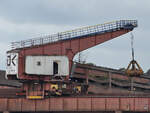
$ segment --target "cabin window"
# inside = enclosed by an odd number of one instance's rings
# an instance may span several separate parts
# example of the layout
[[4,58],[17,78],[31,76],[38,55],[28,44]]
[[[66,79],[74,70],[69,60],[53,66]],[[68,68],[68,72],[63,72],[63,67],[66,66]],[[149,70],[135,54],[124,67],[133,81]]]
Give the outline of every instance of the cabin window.
[[58,74],[58,63],[57,62],[53,62],[53,72],[54,76],[56,74]]
[[41,62],[39,60],[37,63],[37,66],[41,66]]

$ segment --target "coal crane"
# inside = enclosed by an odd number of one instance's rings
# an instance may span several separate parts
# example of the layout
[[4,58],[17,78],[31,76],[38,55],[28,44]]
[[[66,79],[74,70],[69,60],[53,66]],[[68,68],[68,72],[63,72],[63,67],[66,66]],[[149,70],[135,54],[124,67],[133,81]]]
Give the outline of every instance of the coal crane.
[[83,94],[87,91],[88,87],[86,83],[81,83],[71,79],[71,73],[73,62],[74,57],[77,53],[97,45],[127,33],[133,30],[137,25],[137,20],[118,20],[120,21],[115,21],[108,23],[85,27],[69,31],[59,33],[42,37],[31,39],[16,42],[12,42],[12,49],[9,51],[7,51],[7,61],[6,78],[12,80],[17,80],[23,83],[21,91],[16,94],[19,96],[24,96],[28,99],[41,99],[55,95],[59,96],[60,95],[78,95]]

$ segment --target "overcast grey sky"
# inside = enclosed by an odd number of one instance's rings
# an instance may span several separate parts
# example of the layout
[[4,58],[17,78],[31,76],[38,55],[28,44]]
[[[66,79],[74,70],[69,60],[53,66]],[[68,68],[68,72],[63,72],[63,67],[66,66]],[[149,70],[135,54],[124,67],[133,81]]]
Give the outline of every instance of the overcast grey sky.
[[[150,0],[0,0],[0,65],[0,69],[5,69],[6,57],[6,51],[10,49],[10,42],[28,39],[45,35],[46,34],[51,34],[80,27],[98,24],[109,22],[116,20],[127,19],[137,19],[139,24],[138,28],[134,29],[133,32],[135,41],[134,45],[135,49],[135,57],[145,72],[150,68],[150,52],[149,54],[150,46],[150,28],[149,30],[150,22]],[[130,38],[130,34],[127,34],[87,50],[82,53],[86,56],[86,61],[89,62],[95,63],[96,65],[114,68],[119,68],[126,67],[131,59]]]

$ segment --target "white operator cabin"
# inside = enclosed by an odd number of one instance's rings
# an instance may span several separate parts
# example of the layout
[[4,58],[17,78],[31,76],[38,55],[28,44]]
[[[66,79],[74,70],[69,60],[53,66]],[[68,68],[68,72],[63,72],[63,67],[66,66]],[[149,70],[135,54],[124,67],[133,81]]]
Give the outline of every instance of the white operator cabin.
[[[52,76],[54,75],[61,76],[65,76],[69,75],[69,60],[67,56],[26,56],[25,61],[25,73],[29,75],[48,75]],[[7,79],[7,75],[18,75],[18,53],[8,53],[7,56],[7,62],[6,77]]]
[[64,56],[26,56],[25,67],[25,73],[27,74],[42,75],[52,75],[65,76],[69,75],[69,62],[68,57]]

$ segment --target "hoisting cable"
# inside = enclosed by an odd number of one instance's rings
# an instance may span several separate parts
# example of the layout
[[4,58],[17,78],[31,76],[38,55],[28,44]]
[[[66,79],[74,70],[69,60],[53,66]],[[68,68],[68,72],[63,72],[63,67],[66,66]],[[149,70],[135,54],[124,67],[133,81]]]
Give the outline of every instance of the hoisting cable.
[[132,59],[129,64],[126,70],[126,74],[131,77],[138,76],[142,75],[143,74],[143,70],[142,69],[135,59],[134,56],[134,37],[131,31],[131,45],[132,55]]
[[131,44],[132,56],[132,60],[134,60],[134,44],[133,46],[134,42],[134,37],[131,31]]

